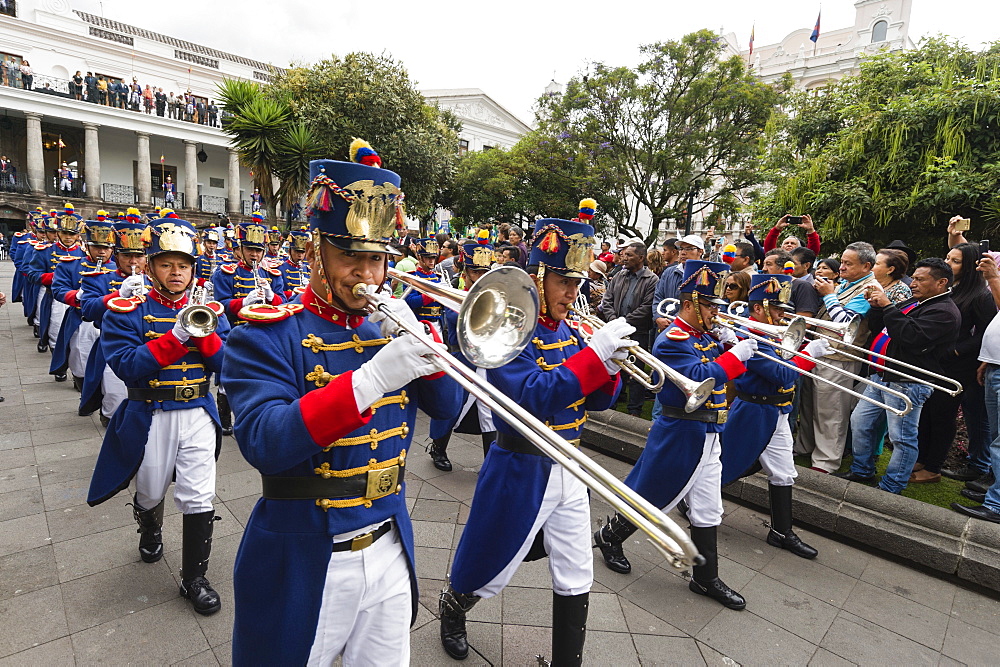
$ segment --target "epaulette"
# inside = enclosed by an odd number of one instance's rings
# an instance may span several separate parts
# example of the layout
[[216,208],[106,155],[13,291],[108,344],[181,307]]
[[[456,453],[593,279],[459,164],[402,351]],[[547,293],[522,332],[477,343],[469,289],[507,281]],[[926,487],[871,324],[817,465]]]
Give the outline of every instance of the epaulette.
[[83,258],[81,257],[69,255],[64,256],[59,256],[59,260],[63,262],[70,262],[80,260]]
[[26,234],[26,232],[22,231],[17,231],[19,232],[15,232],[13,235],[15,238],[18,237],[22,236]]
[[38,242],[34,244],[34,249],[39,251],[42,250],[49,248],[52,244],[43,242]]
[[108,301],[107,304],[108,309],[120,313],[133,312],[144,299],[133,297],[116,297]]
[[256,304],[244,307],[239,311],[238,317],[243,320],[253,324],[259,324],[270,323],[284,320],[303,310],[304,306],[298,303],[292,304],[280,304],[276,306],[264,304]]
[[236,272],[236,264],[235,263],[231,264],[223,264],[218,268],[224,273],[232,275]]
[[265,267],[265,270],[272,274],[274,276],[281,276],[281,274],[280,270],[272,266],[270,267]]
[[107,272],[100,270],[94,270],[90,271],[80,271],[80,275],[84,277],[89,277],[102,275]]
[[666,337],[671,340],[679,341],[686,340],[690,338],[690,334],[677,327],[673,327],[668,329],[666,333]]
[[211,301],[204,304],[215,312],[217,316],[221,316],[224,314],[225,310],[224,306],[220,302],[216,301]]

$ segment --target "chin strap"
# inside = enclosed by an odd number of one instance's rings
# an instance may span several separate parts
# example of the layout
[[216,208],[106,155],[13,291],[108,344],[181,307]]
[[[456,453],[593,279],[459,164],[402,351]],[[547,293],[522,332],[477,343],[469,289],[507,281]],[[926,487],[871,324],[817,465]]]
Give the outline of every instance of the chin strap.
[[[315,262],[320,274],[323,288],[325,294],[321,296],[329,303],[331,303],[349,315],[364,317],[370,314],[368,310],[364,309],[357,309],[349,307],[340,297],[336,295],[330,287],[330,282],[328,274],[322,259],[321,246],[322,234],[317,232],[313,240],[314,248]],[[388,263],[388,253],[384,253],[383,275],[387,275]],[[385,287],[384,280],[378,287],[375,293],[381,293]]]

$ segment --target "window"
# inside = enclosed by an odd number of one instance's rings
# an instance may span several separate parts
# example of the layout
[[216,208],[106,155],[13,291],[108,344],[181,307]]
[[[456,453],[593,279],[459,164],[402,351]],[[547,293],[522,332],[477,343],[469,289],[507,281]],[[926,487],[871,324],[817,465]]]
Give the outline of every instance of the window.
[[216,188],[221,189],[225,188],[225,180],[222,178],[209,177],[209,186],[212,188]]
[[887,34],[888,22],[881,20],[874,24],[872,31],[872,43],[884,42],[887,38]]
[[469,152],[469,140],[459,139],[459,155],[464,155]]
[[494,148],[494,146],[488,145],[484,145],[482,150],[485,152],[486,151],[493,150]]
[[11,16],[16,18],[17,14],[16,9],[16,0],[0,0],[0,14]]

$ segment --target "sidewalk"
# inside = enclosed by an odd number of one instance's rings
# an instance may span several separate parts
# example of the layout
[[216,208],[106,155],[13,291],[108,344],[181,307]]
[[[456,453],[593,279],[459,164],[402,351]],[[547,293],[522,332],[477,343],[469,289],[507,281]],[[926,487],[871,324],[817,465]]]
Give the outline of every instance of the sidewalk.
[[[166,503],[164,560],[148,565],[138,560],[136,530],[124,493],[94,509],[85,504],[86,491],[103,432],[97,419],[76,416],[78,397],[70,382],[58,384],[47,374],[49,354],[39,354],[18,304],[7,304],[0,313],[0,440],[0,665],[126,664],[229,665],[232,612],[232,567],[242,531],[260,490],[259,475],[244,461],[233,438],[225,438],[218,468],[217,522],[209,578],[223,598],[223,610],[211,617],[198,617],[177,593],[181,521],[170,499]],[[766,545],[765,515],[726,501],[726,516],[719,535],[721,577],[748,598],[747,610],[737,613],[689,592],[683,576],[665,567],[639,533],[626,547],[634,569],[629,577],[612,573],[596,561],[585,657],[589,665],[878,664],[994,664],[1000,639],[1000,601],[803,530],[800,535],[821,552],[815,561],[806,561]],[[448,450],[456,469],[449,474],[435,470],[421,447],[427,441],[427,419],[420,419],[407,465],[407,493],[414,523],[421,606],[412,633],[412,665],[452,664],[439,645],[435,603],[467,516],[482,452],[478,441],[457,436]],[[464,664],[530,665],[537,653],[549,654],[551,592],[546,560],[524,564],[504,594],[475,606],[468,625],[473,651]],[[621,478],[630,466],[596,454],[592,456]],[[0,292],[9,290],[13,265],[0,261]],[[595,527],[611,510],[597,499],[591,504]]]

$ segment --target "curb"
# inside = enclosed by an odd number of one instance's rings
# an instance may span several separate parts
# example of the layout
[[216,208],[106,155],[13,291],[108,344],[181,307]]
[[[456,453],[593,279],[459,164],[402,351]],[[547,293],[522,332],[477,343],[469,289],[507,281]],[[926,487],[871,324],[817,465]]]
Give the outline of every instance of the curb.
[[[904,560],[1000,592],[1000,525],[963,516],[946,509],[797,466],[798,475],[793,509],[796,522],[841,536],[894,555]],[[651,422],[612,410],[590,416],[582,434],[582,442],[591,449],[631,463],[635,462],[643,449]],[[725,496],[762,509],[768,510],[767,481],[759,472],[722,488]]]

